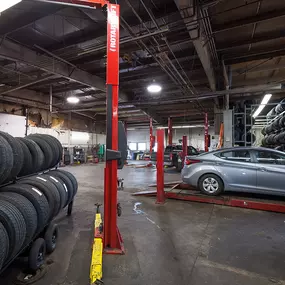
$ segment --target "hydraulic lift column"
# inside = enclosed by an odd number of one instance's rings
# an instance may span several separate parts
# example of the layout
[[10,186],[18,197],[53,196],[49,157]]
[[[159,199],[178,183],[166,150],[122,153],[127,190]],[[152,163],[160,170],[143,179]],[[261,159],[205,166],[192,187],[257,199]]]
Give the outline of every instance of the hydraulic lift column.
[[208,152],[209,138],[209,126],[208,117],[208,113],[205,113],[204,129],[205,133],[204,137],[205,147],[205,152]]
[[[119,5],[112,4],[108,4],[107,37],[107,97],[107,131],[106,148],[116,153],[118,150],[118,106],[119,84],[119,28],[120,10]],[[122,239],[119,231],[117,227],[117,177],[118,161],[114,159],[112,160],[107,157],[105,170],[104,197],[104,250],[106,253],[117,254],[122,254],[124,251]]]
[[170,116],[168,119],[168,145],[172,145],[173,139],[173,130],[172,123],[172,119]]
[[164,204],[165,202],[164,182],[164,167],[163,169],[164,161],[164,135],[165,133],[163,129],[159,129],[158,131],[157,129],[157,198],[156,203],[159,204]]
[[151,117],[150,120],[150,129],[149,127],[150,135],[150,155],[152,154],[153,142],[153,121]]

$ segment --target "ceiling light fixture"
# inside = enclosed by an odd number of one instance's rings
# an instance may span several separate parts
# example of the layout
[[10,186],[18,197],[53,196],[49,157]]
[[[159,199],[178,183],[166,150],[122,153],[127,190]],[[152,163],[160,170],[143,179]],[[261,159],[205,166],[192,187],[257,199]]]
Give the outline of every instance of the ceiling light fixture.
[[1,13],[6,10],[15,5],[21,2],[23,0],[7,0],[5,1],[1,1],[0,6],[0,13]]
[[162,88],[159,84],[155,83],[155,80],[152,84],[147,87],[148,92],[153,93],[157,93],[161,92]]
[[256,118],[261,112],[267,104],[269,101],[272,95],[273,94],[265,94],[264,98],[263,98],[261,103],[252,116],[254,118]]
[[80,100],[78,100],[80,99],[74,96],[71,96],[67,98],[67,102],[72,104],[76,104],[79,103]]

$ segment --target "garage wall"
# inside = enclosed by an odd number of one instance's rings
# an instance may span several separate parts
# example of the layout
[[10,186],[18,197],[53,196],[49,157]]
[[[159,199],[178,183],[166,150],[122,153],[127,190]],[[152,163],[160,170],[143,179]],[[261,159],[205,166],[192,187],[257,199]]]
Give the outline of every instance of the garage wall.
[[[200,149],[204,149],[204,128],[186,128],[182,129],[173,129],[173,143],[177,144],[179,143],[179,139],[182,139],[182,136],[185,135],[188,137],[188,145],[191,145],[196,148]],[[147,149],[149,149],[149,131],[148,129],[142,130],[128,130],[127,135],[128,144],[133,143],[146,143],[147,145]],[[214,134],[214,127],[209,127],[209,133],[212,137]],[[154,130],[154,135],[156,135],[156,130]],[[165,143],[166,145],[166,140]]]
[[25,136],[25,132],[26,118],[23,116],[22,116],[7,114],[0,113],[0,131],[6,132],[14,136],[19,137],[23,137]]
[[28,130],[28,134],[40,133],[41,134],[47,134],[51,135],[55,137],[61,142],[63,146],[70,147],[77,146],[86,147],[100,143],[101,144],[105,144],[106,142],[106,135],[101,134],[97,134],[85,132],[81,132],[65,130],[42,128],[34,127],[29,127]]

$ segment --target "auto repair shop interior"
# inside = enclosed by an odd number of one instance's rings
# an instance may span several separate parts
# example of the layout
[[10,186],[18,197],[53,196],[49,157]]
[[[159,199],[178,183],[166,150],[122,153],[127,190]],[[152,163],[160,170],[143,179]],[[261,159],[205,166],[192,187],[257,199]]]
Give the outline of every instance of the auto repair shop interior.
[[104,284],[247,285],[285,284],[285,73],[285,0],[12,0],[0,2],[0,254],[0,284],[71,285]]

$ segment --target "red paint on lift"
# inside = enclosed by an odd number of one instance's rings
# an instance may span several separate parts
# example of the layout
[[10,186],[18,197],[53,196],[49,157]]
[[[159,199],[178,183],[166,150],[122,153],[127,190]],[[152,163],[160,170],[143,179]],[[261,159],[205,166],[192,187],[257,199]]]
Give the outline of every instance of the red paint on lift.
[[163,167],[164,163],[164,130],[162,129],[158,130],[157,131],[157,198],[156,203],[160,204],[164,204],[165,202],[164,182],[164,171]]

